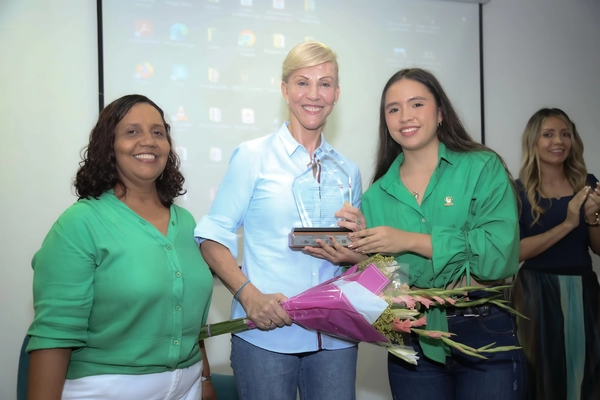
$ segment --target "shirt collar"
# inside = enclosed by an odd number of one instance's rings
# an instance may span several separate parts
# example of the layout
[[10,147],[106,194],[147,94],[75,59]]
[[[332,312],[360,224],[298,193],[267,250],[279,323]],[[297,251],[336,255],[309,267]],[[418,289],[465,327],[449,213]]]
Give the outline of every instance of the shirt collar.
[[[291,134],[288,128],[289,122],[290,121],[286,121],[280,128],[277,134],[280,139],[284,145],[289,156],[290,156],[300,147],[302,147]],[[325,139],[323,132],[321,132],[320,145],[315,151],[317,155],[321,152],[328,153],[332,152],[333,148]]]
[[453,151],[447,148],[444,143],[440,142],[438,150],[438,167],[439,167],[442,160],[443,160],[450,164],[451,165],[453,165],[455,160],[456,160],[456,153]]
[[[392,164],[386,173],[383,178],[382,184],[384,189],[388,188],[392,185],[396,183],[399,175],[399,169],[403,162],[405,156],[402,151],[397,157]],[[443,167],[442,160],[449,165],[454,165],[457,159],[457,153],[447,148],[444,143],[440,142],[438,149],[438,161],[437,165],[436,170]]]

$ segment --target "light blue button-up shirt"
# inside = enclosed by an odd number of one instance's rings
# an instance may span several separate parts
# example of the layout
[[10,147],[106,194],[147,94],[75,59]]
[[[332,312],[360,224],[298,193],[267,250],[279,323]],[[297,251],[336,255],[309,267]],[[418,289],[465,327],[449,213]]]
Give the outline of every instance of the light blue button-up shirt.
[[[244,252],[242,271],[263,294],[280,292],[290,297],[340,274],[341,268],[326,261],[289,248],[288,235],[293,227],[302,227],[292,190],[292,185],[295,178],[307,170],[312,155],[291,136],[286,123],[276,133],[243,143],[233,152],[227,172],[219,188],[209,213],[201,219],[193,233],[200,244],[206,238],[225,245],[237,258],[237,229],[244,226]],[[294,325],[267,331],[255,329],[239,334],[241,338],[264,349],[284,353],[295,353],[313,351],[320,349],[339,349],[349,347],[352,343],[317,333]],[[356,164],[336,152],[321,134],[321,146],[314,151],[317,158],[324,153],[334,154],[344,162],[353,182],[352,193],[352,204],[359,208],[362,189],[360,173]],[[231,318],[245,317],[245,311],[239,302],[233,300]]]

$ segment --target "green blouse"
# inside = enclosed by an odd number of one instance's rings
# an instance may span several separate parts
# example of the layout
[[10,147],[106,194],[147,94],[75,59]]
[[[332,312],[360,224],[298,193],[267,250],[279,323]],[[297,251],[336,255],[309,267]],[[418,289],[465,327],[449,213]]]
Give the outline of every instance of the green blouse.
[[[425,192],[420,206],[407,188],[402,183],[399,176],[400,167],[404,160],[404,153],[400,154],[383,177],[377,180],[363,195],[361,207],[369,227],[388,226],[406,231],[431,235],[433,254],[431,259],[409,252],[396,254],[396,261],[409,269],[409,285],[424,288],[442,288],[461,279],[466,276],[469,285],[471,276],[484,281],[503,279],[515,274],[518,268],[519,240],[517,201],[511,182],[499,158],[494,153],[485,151],[453,152],[440,142],[438,153],[438,163]],[[445,356],[450,355],[448,347],[438,340],[420,340],[425,355],[438,362],[445,363]],[[448,326],[444,310],[435,309],[426,312],[428,330],[447,330]]]
[[84,199],[77,202],[64,212],[54,224],[32,262],[34,273],[33,287],[35,318],[28,332],[31,338],[27,351],[54,348],[73,348],[67,375],[68,379],[104,374],[146,374],[185,368],[201,360],[197,337],[207,318],[212,294],[213,279],[193,237],[194,218],[188,211],[175,205],[170,206],[170,220],[166,236],[124,204],[111,191],[103,194],[99,199]]

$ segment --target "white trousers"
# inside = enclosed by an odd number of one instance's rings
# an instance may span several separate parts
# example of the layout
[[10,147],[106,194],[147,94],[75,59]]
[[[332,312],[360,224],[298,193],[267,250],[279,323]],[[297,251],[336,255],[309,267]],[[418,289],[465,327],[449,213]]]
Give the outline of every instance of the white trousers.
[[195,400],[201,400],[202,385],[200,380],[202,369],[202,361],[185,369],[178,369],[174,371],[142,375],[120,375],[112,374],[92,376],[71,380],[66,380],[62,395],[62,400]]

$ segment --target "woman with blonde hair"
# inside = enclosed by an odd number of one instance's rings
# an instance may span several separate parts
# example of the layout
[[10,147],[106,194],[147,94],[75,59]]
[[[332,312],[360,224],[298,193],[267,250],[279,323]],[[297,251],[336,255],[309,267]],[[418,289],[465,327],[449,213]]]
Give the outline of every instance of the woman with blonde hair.
[[[232,336],[231,362],[240,398],[247,400],[295,400],[298,392],[302,399],[355,399],[357,344],[308,330],[293,323],[279,302],[342,273],[341,267],[324,259],[288,247],[288,235],[292,228],[303,226],[291,187],[295,178],[309,171],[325,156],[336,157],[347,166],[353,184],[351,203],[358,208],[362,191],[359,171],[356,165],[338,153],[325,139],[323,128],[339,97],[338,68],[335,52],[319,42],[305,42],[293,48],[283,62],[281,91],[289,107],[289,118],[276,133],[240,144],[233,153],[228,170],[220,186],[209,214],[201,219],[194,232],[205,260],[234,295],[231,318],[248,317],[259,328]],[[237,229],[244,226],[244,254],[241,271],[237,264]]]
[[523,160],[517,183],[522,204],[520,220],[520,259],[523,263],[514,284],[514,296],[515,308],[530,319],[518,319],[517,334],[524,351],[528,367],[527,399],[600,399],[600,289],[597,277],[593,270],[589,249],[600,255],[600,186],[594,175],[588,174],[583,157],[583,143],[574,124],[563,110],[555,108],[544,108],[536,112],[529,120],[522,137]]

